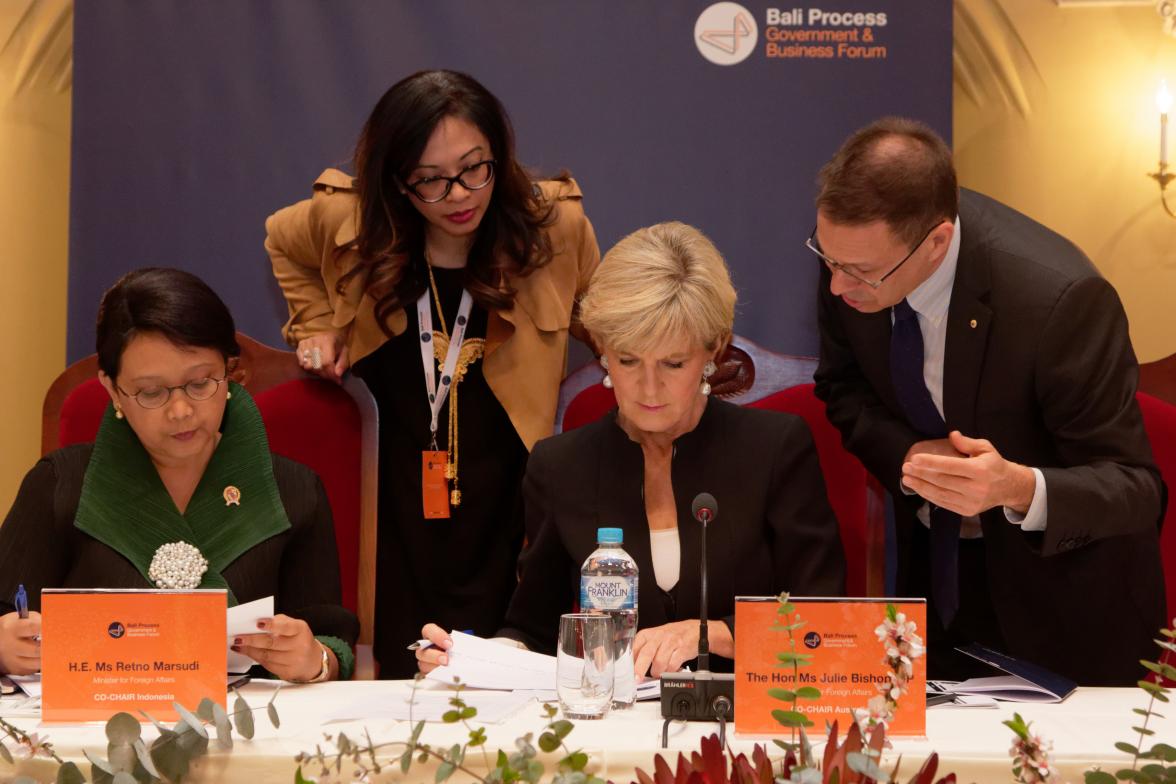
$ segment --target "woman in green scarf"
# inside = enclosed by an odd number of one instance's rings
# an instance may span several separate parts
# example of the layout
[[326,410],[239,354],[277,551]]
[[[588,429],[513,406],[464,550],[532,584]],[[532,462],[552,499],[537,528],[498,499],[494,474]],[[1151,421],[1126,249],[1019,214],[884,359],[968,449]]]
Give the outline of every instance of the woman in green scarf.
[[[338,560],[329,504],[317,475],[302,465],[270,453],[259,411],[245,390],[228,379],[239,353],[232,316],[217,295],[196,276],[174,269],[150,268],[128,273],[103,296],[96,327],[99,378],[112,399],[94,443],[66,447],[47,455],[28,473],[0,532],[0,674],[27,674],[40,669],[40,592],[42,588],[225,588],[231,605],[274,595],[277,615],[261,624],[261,632],[234,639],[232,648],[253,658],[275,676],[296,682],[348,678],[353,665],[351,649],[359,628],[354,615],[342,607]],[[12,602],[18,583],[26,586],[30,613],[23,619]]]

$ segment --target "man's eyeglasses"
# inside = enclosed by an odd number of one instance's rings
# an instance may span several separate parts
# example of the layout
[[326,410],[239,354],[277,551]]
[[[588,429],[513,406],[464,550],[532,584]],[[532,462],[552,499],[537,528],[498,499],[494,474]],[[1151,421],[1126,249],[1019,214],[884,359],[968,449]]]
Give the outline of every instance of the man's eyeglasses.
[[924,235],[911,249],[905,257],[880,278],[875,281],[866,278],[854,271],[853,267],[841,263],[825,255],[818,245],[816,238],[816,225],[804,245],[824,262],[831,271],[840,272],[876,290],[881,286],[883,282],[897,271],[904,264],[909,260],[930,235],[941,224],[937,223],[929,229]]
[[454,183],[459,183],[467,190],[479,190],[490,184],[494,173],[495,161],[487,159],[463,168],[457,175],[451,177],[441,175],[425,177],[405,184],[405,188],[414,194],[417,198],[426,203],[435,203],[441,201],[447,197]]
[[134,398],[143,409],[158,409],[167,404],[173,391],[182,389],[189,399],[197,402],[207,400],[214,396],[220,384],[226,381],[228,376],[219,379],[210,377],[193,380],[181,385],[166,387],[151,387],[139,390],[136,394],[128,393],[116,385],[116,389],[125,396]]

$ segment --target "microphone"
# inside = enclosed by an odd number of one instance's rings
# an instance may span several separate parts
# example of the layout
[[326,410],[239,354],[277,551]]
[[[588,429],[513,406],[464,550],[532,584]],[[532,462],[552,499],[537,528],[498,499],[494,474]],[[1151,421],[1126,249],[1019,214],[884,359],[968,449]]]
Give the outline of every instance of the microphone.
[[695,672],[662,673],[661,678],[661,710],[664,720],[662,734],[662,747],[667,748],[669,723],[675,720],[700,721],[718,721],[720,725],[719,736],[721,745],[725,745],[726,723],[734,718],[734,675],[730,673],[711,673],[709,669],[709,649],[707,611],[707,561],[706,526],[716,520],[718,508],[715,498],[710,493],[700,493],[692,501],[692,515],[701,525],[701,585],[700,622],[697,667]]
[[699,493],[692,502],[692,513],[694,517],[702,526],[701,547],[702,551],[701,560],[701,588],[700,623],[697,666],[698,672],[709,672],[709,646],[707,612],[707,559],[706,532],[707,524],[714,521],[717,516],[717,502],[710,493]]

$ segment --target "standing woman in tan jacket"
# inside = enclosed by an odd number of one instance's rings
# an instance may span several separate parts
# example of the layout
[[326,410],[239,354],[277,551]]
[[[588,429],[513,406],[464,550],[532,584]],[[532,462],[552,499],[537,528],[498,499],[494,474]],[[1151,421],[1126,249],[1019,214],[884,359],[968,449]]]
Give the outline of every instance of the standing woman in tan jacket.
[[278,211],[268,219],[266,247],[291,313],[283,333],[305,367],[336,381],[350,368],[368,384],[380,406],[380,480],[375,651],[382,677],[411,677],[417,667],[406,648],[426,620],[487,636],[500,627],[515,584],[515,565],[523,537],[518,492],[529,448],[552,432],[569,331],[582,335],[573,310],[599,260],[598,242],[580,204],[581,192],[570,178],[533,182],[515,159],[513,131],[501,103],[472,77],[452,71],[422,71],[390,87],[373,110],[356,147],[355,178],[329,169],[315,182],[313,197]]

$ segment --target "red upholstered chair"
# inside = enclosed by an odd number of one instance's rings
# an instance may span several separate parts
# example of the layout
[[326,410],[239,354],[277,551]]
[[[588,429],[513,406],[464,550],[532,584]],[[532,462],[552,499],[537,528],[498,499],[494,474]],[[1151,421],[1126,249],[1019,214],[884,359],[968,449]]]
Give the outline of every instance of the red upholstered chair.
[[1137,396],[1153,452],[1155,461],[1168,488],[1168,503],[1161,532],[1160,545],[1166,584],[1167,610],[1166,618],[1171,619],[1176,612],[1176,405],[1165,402],[1149,394],[1141,392]]
[[[840,435],[825,417],[824,404],[813,395],[812,375],[817,363],[813,358],[775,354],[737,335],[719,363],[720,370],[712,380],[713,394],[734,403],[794,413],[805,419],[813,435],[833,510],[838,520],[847,562],[847,593],[852,596],[883,596],[885,588],[885,492],[858,460],[841,447]],[[604,374],[597,363],[591,363],[570,374],[561,387],[556,430],[570,430],[597,420],[616,405],[614,393],[600,384]]]
[[[308,466],[320,476],[331,504],[339,555],[344,605],[357,613],[361,623],[356,677],[371,677],[373,668],[370,649],[374,620],[378,426],[376,405],[363,382],[350,376],[341,387],[309,375],[300,368],[293,353],[270,348],[238,332],[242,355],[232,378],[251,392],[263,417],[271,449],[278,454]],[[92,355],[73,364],[52,383],[43,406],[42,452],[94,439],[109,399],[97,379],[97,359]]]

